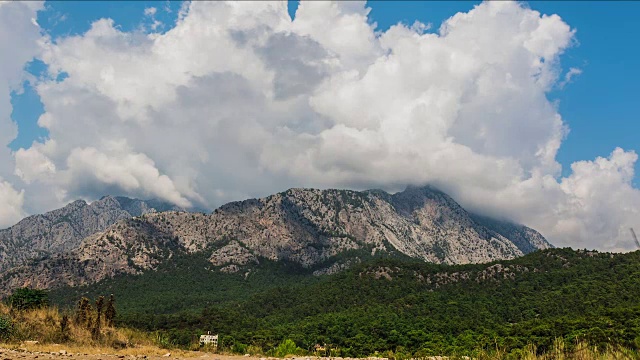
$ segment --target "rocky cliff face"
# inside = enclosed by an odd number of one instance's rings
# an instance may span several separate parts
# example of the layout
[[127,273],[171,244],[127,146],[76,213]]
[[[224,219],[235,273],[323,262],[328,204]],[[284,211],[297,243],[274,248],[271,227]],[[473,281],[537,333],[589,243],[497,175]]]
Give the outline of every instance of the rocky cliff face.
[[319,274],[336,272],[365,257],[383,253],[397,253],[435,263],[457,264],[486,262],[499,259],[510,259],[538,249],[552,247],[539,233],[526,227],[471,215],[446,194],[429,187],[412,187],[393,195],[377,190],[361,192],[342,190],[293,189],[264,198],[230,203],[219,208],[211,214],[191,213],[177,211],[155,212],[120,220],[103,231],[87,237],[68,252],[22,267],[12,269],[2,274],[1,289],[27,285],[41,287],[50,287],[91,283],[122,273],[132,274],[154,269],[162,262],[179,253],[201,254],[209,260],[213,268],[226,272],[234,272],[264,259],[295,262]]
[[103,231],[119,220],[125,219],[157,211],[176,210],[179,209],[165,203],[157,201],[145,201],[123,197],[115,197],[107,196],[90,204],[80,200],[76,201],[60,209],[43,214],[28,217],[8,229],[0,230],[0,271],[24,264],[29,260],[60,254],[77,248],[83,239],[97,232]]

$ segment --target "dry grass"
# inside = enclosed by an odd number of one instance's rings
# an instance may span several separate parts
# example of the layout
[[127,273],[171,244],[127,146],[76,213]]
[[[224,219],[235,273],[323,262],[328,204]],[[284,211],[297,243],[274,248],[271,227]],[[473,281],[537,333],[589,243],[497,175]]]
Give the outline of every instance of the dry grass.
[[15,349],[21,349],[32,352],[58,352],[63,349],[70,353],[89,354],[112,354],[130,356],[146,355],[151,356],[161,356],[170,351],[174,356],[185,357],[201,356],[202,353],[177,349],[168,350],[159,346],[155,337],[151,334],[128,328],[109,327],[103,322],[101,323],[100,334],[97,338],[92,335],[92,331],[84,324],[76,324],[73,320],[73,314],[67,314],[69,321],[66,329],[62,330],[63,315],[58,308],[52,307],[35,309],[23,311],[17,311],[0,303],[0,316],[11,319],[12,323],[11,336],[5,344],[0,344],[0,348]]
[[481,351],[474,359],[481,360],[621,360],[625,359],[633,360],[635,359],[640,360],[640,353],[629,349],[609,347],[603,350],[589,345],[583,342],[578,343],[569,350],[562,339],[556,339],[552,348],[546,353],[541,355],[537,355],[536,347],[532,345],[523,350],[510,353],[498,350],[487,352]]

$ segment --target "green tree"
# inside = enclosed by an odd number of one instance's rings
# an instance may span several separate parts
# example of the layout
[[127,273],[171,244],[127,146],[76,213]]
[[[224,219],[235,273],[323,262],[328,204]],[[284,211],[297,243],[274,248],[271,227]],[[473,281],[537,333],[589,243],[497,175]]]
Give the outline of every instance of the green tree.
[[69,334],[69,317],[67,314],[63,314],[63,315],[60,322],[60,332],[62,340],[66,341],[69,340],[70,335]]
[[38,289],[21,288],[16,290],[15,290],[13,294],[8,298],[8,302],[11,307],[18,310],[24,310],[43,307],[48,305],[48,294],[46,291]]
[[114,320],[116,316],[115,302],[115,298],[113,294],[111,294],[108,301],[107,302],[105,307],[104,314],[106,326],[111,327],[114,325]]
[[103,307],[104,309],[104,296],[100,296],[96,301],[96,317],[92,330],[92,338],[95,340],[99,339],[100,335],[101,324],[102,318],[101,318]]
[[91,324],[91,319],[92,307],[88,298],[82,297],[78,302],[75,317],[75,321],[76,325],[83,326],[88,329],[90,328]]
[[295,343],[293,340],[287,339],[286,339],[278,345],[274,352],[274,355],[278,357],[284,357],[288,355],[294,355],[302,351]]

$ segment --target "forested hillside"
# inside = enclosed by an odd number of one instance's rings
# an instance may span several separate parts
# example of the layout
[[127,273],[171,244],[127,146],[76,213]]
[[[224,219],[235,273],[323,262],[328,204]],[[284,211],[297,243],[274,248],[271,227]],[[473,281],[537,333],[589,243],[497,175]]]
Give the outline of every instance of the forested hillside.
[[511,351],[535,344],[541,352],[550,347],[557,338],[563,338],[568,347],[581,340],[603,347],[617,345],[637,349],[640,345],[640,252],[616,255],[567,249],[550,249],[533,253],[517,259],[486,264],[452,266],[429,264],[401,258],[381,258],[357,265],[342,273],[318,278],[306,276],[302,268],[274,263],[257,266],[247,273],[207,275],[201,264],[186,259],[174,268],[136,277],[118,278],[89,287],[54,292],[53,301],[62,302],[82,294],[113,292],[119,300],[119,322],[147,330],[163,330],[172,343],[186,345],[193,341],[196,333],[209,330],[219,332],[226,344],[240,349],[248,345],[269,349],[286,339],[291,339],[304,349],[327,342],[338,356],[363,356],[386,351],[409,355],[467,354],[477,348],[498,348]]

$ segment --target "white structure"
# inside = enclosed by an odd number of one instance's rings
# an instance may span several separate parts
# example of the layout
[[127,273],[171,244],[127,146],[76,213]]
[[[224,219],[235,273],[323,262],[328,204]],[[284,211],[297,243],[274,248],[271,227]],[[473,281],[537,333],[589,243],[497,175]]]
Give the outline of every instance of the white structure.
[[217,348],[218,344],[218,335],[213,335],[208,331],[206,335],[201,335],[200,338],[200,346],[202,346],[210,344],[215,348]]

